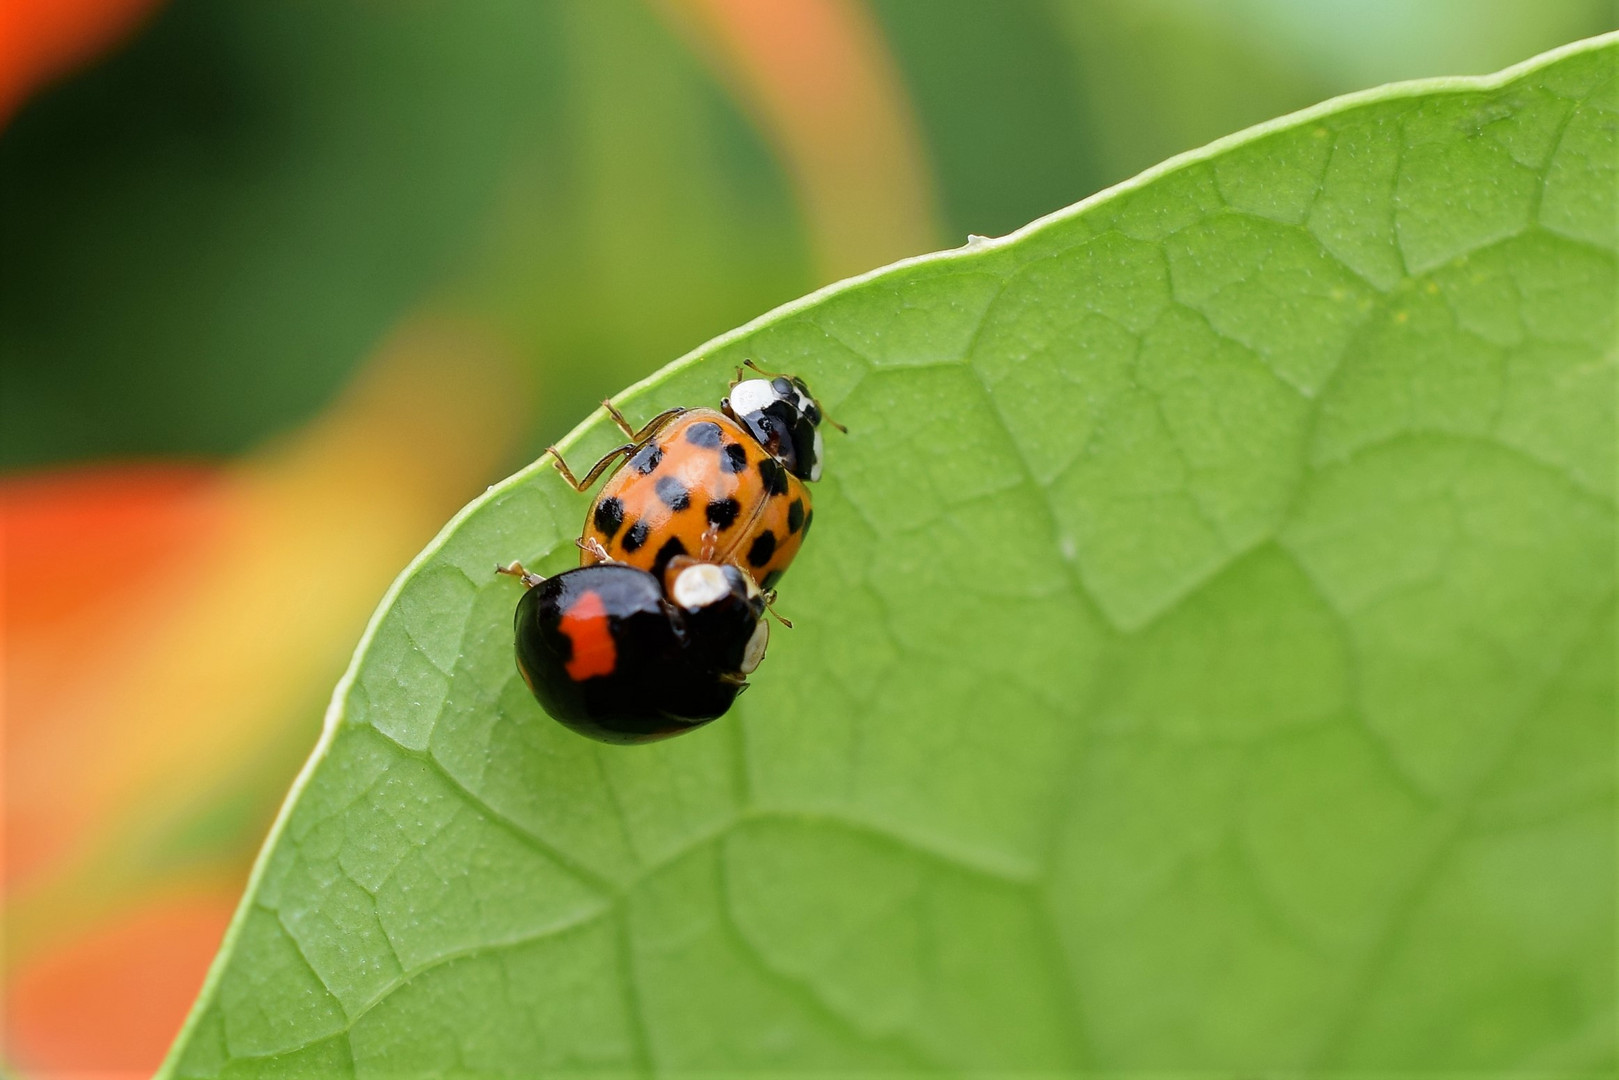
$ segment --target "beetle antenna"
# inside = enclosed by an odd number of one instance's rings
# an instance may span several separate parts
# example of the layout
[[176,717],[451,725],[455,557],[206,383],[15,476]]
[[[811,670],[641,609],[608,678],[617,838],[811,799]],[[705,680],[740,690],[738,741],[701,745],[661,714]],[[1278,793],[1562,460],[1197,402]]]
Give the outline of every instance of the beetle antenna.
[[743,360],[742,364],[736,367],[734,377],[731,383],[732,388],[744,380],[744,369],[750,370],[757,375],[769,378],[782,377],[784,373],[772,372],[764,370],[751,357]]
[[771,378],[778,377],[784,377],[784,373],[778,372],[768,371],[762,368],[752,359],[748,358],[743,360],[743,366],[762,376]]

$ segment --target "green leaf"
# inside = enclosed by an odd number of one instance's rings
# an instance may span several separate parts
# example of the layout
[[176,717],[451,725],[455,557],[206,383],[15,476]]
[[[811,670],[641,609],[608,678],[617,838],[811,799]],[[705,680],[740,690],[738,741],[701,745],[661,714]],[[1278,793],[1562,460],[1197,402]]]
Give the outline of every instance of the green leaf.
[[[712,343],[621,398],[631,417],[717,398],[742,357],[804,374],[851,434],[830,437],[814,535],[785,584],[782,606],[793,619],[734,715],[671,743],[618,749],[582,741],[543,717],[512,669],[509,620],[519,587],[491,570],[512,557],[551,572],[569,565],[585,505],[542,461],[486,493],[454,520],[390,591],[336,693],[324,736],[277,826],[167,1075],[190,1077],[792,1069],[1610,1069],[1614,1067],[1614,283],[1619,37],[1579,44],[1494,78],[1409,84],[1346,98],[1214,144],[1006,238],[900,264],[806,298]],[[615,440],[598,414],[566,446],[583,463]]]

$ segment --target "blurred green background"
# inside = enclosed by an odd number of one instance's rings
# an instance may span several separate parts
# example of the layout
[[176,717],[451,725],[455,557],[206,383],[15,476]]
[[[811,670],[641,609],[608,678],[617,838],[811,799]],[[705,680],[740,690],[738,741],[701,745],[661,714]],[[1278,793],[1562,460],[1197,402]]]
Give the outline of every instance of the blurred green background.
[[[1487,72],[1619,24],[1609,0],[588,0],[382,4],[331,0],[271,4],[74,0],[68,30],[83,38],[49,65],[27,57],[48,2],[0,2],[4,89],[18,102],[0,135],[0,456],[6,496],[7,1058],[25,1070],[152,1067],[180,1023],[266,824],[314,733],[323,700],[385,583],[455,507],[559,437],[600,400],[713,336],[820,285],[898,258],[1012,230],[1187,148],[1333,95],[1396,79]],[[246,622],[258,652],[246,665],[228,630]],[[53,575],[101,580],[74,593]]]

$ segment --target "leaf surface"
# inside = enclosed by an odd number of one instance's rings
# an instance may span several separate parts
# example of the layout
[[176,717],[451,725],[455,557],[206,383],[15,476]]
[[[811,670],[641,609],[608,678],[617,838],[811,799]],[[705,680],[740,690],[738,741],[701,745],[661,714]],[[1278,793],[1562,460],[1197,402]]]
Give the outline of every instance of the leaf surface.
[[[830,437],[813,538],[784,584],[782,606],[798,628],[777,635],[754,689],[726,719],[673,742],[631,749],[592,745],[545,719],[514,672],[509,635],[517,585],[490,572],[513,557],[551,573],[570,565],[586,505],[542,461],[481,496],[454,520],[390,591],[335,696],[325,735],[274,833],[169,1071],[179,1077],[795,1069],[1593,1069],[1614,1067],[1614,397],[1616,53],[1613,37],[1580,44],[1490,79],[1406,84],[1340,100],[1212,145],[1008,237],[901,264],[813,295],[701,348],[620,399],[631,417],[718,398],[741,358],[803,374],[851,434]],[[565,445],[584,464],[615,441],[599,414]]]

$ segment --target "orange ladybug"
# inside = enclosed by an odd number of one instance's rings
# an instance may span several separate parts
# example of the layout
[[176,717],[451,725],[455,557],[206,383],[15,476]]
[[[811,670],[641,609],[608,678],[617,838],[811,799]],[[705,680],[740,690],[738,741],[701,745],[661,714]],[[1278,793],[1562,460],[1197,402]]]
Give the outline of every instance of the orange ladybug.
[[620,563],[644,569],[663,581],[672,561],[682,556],[740,567],[768,594],[795,557],[814,517],[807,483],[820,479],[823,413],[801,378],[780,375],[743,379],[741,368],[719,410],[671,408],[636,431],[609,401],[602,404],[631,441],[609,453],[579,481],[554,447],[548,448],[560,473],[581,493],[605,471],[621,462],[591,505],[580,542],[581,564]]

